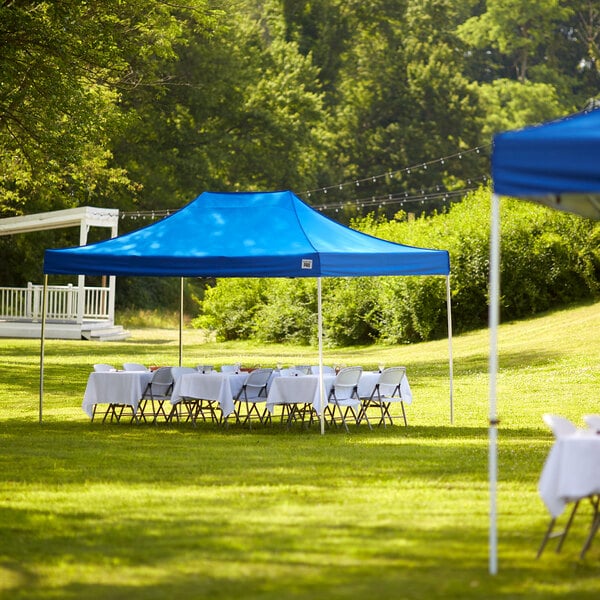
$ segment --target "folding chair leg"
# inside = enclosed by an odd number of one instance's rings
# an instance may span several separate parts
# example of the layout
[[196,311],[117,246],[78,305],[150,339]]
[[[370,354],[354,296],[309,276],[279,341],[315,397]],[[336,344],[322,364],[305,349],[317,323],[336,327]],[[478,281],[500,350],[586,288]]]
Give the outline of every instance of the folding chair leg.
[[[400,402],[401,405],[403,418],[405,427],[407,427],[407,422],[405,410],[404,403],[402,402]],[[390,420],[391,422],[391,418],[390,416]]]
[[561,549],[572,523],[580,501],[576,501],[574,505],[566,525],[564,529],[560,532],[553,533],[553,530],[556,523],[556,518],[552,518],[549,524],[539,549],[536,556],[536,559],[540,558],[544,550],[546,545],[550,538],[558,537],[560,540],[556,549],[557,554]]
[[[352,411],[355,417],[357,424],[357,426],[359,426],[362,419],[359,414],[358,418],[355,413],[353,409]],[[372,430],[372,427],[366,412],[364,413],[364,417],[368,425],[370,430]]]
[[552,518],[549,524],[545,533],[541,544],[536,555],[536,559],[539,559],[544,550],[547,543],[551,536],[556,520],[555,518]]
[[593,540],[597,532],[600,527],[600,511],[599,513],[600,496],[597,496],[590,498],[594,511],[590,531],[582,548],[580,555],[580,559],[583,559]]

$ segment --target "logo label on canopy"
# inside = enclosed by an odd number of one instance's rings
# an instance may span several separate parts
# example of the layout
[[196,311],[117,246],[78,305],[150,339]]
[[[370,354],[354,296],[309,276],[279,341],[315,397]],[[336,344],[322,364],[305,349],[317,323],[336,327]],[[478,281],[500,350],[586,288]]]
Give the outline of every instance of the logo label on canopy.
[[313,263],[312,259],[302,259],[302,261],[301,268],[311,270],[313,267]]

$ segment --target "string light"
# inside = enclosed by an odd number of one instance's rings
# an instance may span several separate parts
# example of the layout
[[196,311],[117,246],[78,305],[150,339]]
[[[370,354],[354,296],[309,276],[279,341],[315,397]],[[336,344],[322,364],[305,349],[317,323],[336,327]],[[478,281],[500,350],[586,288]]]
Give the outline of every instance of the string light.
[[[397,204],[402,207],[406,203],[418,202],[424,205],[425,201],[440,199],[445,202],[452,198],[460,197],[477,188],[467,187],[461,190],[443,191],[438,183],[433,192],[420,189],[420,194],[412,195],[407,191],[395,193],[387,193],[382,196],[372,196],[367,199],[355,199],[356,207],[379,207]],[[458,151],[453,154],[418,164],[395,170],[388,170],[384,173],[353,180],[354,187],[359,188],[364,182],[375,183],[381,179],[389,181],[402,174],[410,175],[414,172],[425,171],[432,165],[446,165],[447,161],[457,158],[462,161],[464,155],[473,153],[480,155],[484,149],[491,147],[490,143],[470,149]],[[163,218],[178,210],[176,209],[136,211],[129,212],[125,211],[120,213],[120,219],[149,219],[154,220]],[[306,191],[304,196],[311,199],[314,194],[322,193],[326,195],[331,190],[343,191],[349,183],[342,182],[337,184]],[[348,200],[320,205],[312,205],[313,208],[321,212],[332,209],[337,212],[347,204]],[[484,174],[479,179],[467,178],[467,186],[471,186],[474,181],[488,182],[489,176]]]
[[[413,171],[428,170],[430,166],[439,165],[445,165],[447,161],[457,158],[460,160],[465,156],[469,154],[481,154],[482,150],[489,148],[492,144],[487,144],[466,150],[461,150],[447,156],[442,157],[396,170],[389,170],[384,173],[369,176],[353,180],[354,185],[358,187],[363,183],[368,182],[375,183],[381,179],[391,179],[398,175],[405,174],[410,175]],[[341,190],[348,184],[343,182],[337,184],[311,190],[306,192],[307,197],[310,197],[311,192],[315,193],[319,192],[326,193],[326,190],[338,189]]]

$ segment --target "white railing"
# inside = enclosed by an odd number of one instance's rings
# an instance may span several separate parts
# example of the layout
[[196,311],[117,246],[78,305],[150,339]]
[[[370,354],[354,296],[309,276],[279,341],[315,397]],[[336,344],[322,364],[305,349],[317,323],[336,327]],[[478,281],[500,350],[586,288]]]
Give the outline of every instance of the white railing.
[[[27,288],[5,287],[0,287],[0,319],[40,321],[42,316],[42,304],[43,286],[29,283]],[[47,309],[46,314],[48,319],[64,321],[78,321],[79,288],[71,284],[64,286],[47,286]],[[109,309],[110,287],[84,287],[83,319],[110,319]]]

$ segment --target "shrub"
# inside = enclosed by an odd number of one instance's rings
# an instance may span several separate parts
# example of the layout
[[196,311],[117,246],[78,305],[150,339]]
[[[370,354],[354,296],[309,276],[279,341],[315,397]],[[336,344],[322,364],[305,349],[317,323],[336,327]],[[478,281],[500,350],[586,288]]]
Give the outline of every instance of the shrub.
[[[526,202],[501,199],[501,311],[503,319],[516,319],[568,303],[594,297],[599,291],[600,261],[600,224]],[[326,342],[331,345],[342,346],[375,342],[404,343],[444,337],[447,333],[445,277],[383,277],[329,278],[323,279],[323,316]],[[409,245],[449,250],[451,266],[451,294],[454,330],[458,333],[487,325],[488,314],[490,207],[490,189],[483,188],[442,213],[409,221],[405,212],[390,220],[369,216],[353,222],[352,226],[374,236]],[[196,321],[198,325],[215,330],[220,339],[246,338],[254,336],[263,341],[308,343],[316,338],[316,296],[314,280],[253,280],[219,280],[200,303],[202,314]]]

